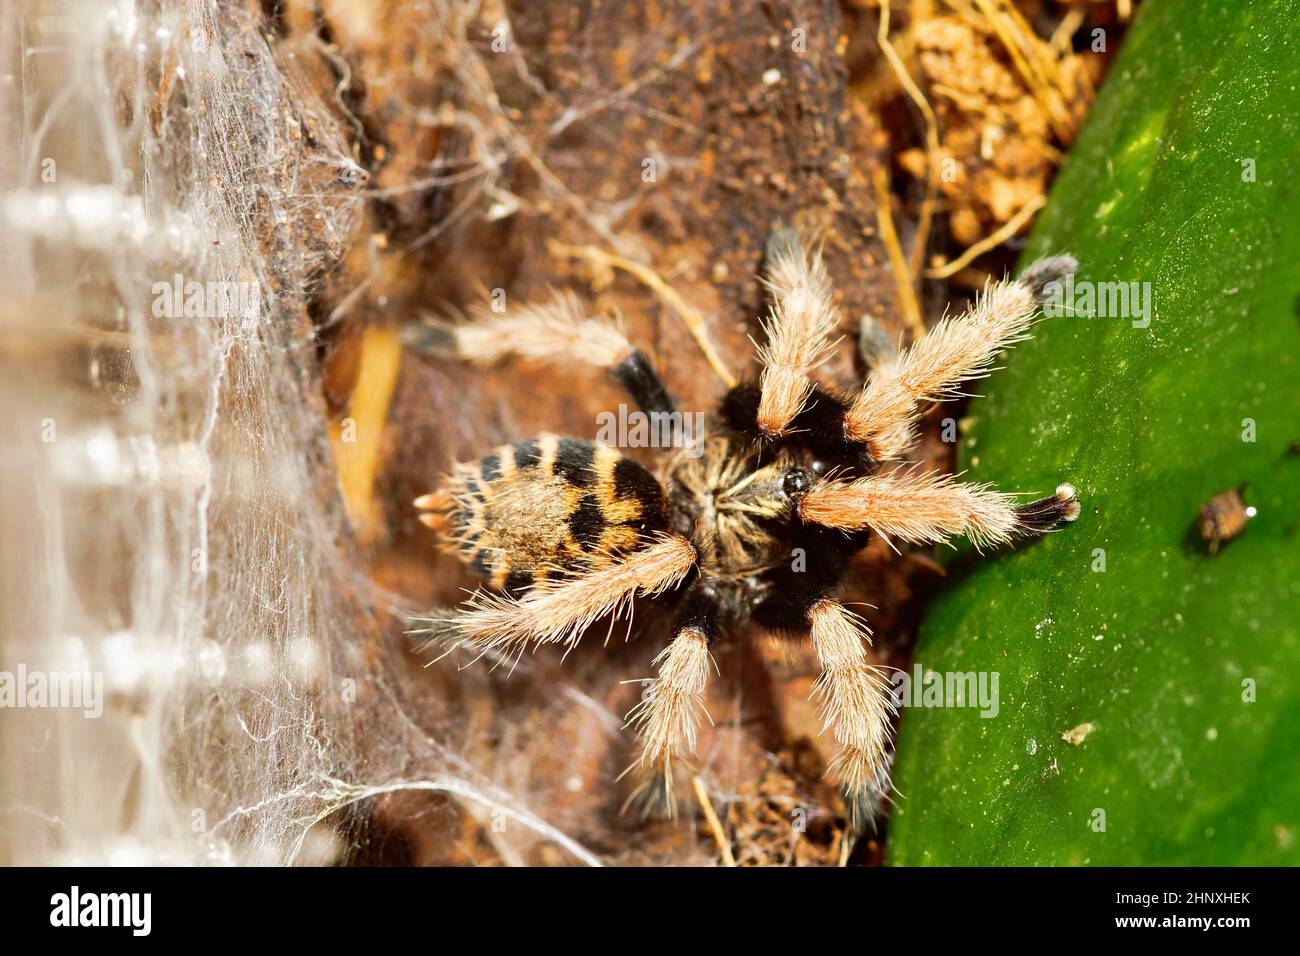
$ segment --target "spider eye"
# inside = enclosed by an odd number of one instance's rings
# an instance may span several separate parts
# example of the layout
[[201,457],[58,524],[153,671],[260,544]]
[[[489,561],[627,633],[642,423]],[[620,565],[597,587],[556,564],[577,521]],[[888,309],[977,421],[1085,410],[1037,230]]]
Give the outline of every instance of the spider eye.
[[811,486],[812,480],[808,471],[803,468],[797,467],[787,470],[783,479],[783,490],[786,495],[792,498],[798,498],[806,494]]

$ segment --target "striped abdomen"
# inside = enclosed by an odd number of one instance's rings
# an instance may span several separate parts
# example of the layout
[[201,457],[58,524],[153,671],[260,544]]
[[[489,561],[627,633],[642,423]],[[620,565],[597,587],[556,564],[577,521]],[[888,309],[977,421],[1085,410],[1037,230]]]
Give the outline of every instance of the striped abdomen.
[[534,440],[503,446],[477,462],[456,465],[443,490],[447,540],[463,560],[497,589],[518,590],[540,579],[604,566],[617,554],[634,548],[655,532],[666,529],[666,507],[661,485],[641,466],[607,445],[546,434]]

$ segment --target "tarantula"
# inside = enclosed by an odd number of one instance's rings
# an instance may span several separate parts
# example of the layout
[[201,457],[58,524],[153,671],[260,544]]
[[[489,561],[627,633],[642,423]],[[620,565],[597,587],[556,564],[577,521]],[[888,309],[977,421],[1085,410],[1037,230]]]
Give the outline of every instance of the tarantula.
[[[830,768],[843,786],[851,822],[857,829],[870,820],[874,797],[886,792],[893,709],[885,674],[867,659],[867,626],[834,597],[852,557],[873,533],[919,546],[966,535],[978,548],[1042,534],[1078,517],[1074,488],[1062,483],[1051,497],[1019,505],[1007,494],[937,474],[881,467],[906,455],[916,439],[915,422],[929,404],[956,397],[959,382],[987,374],[997,353],[1027,336],[1048,286],[1076,268],[1069,256],[1038,260],[1017,280],[995,283],[959,318],[946,318],[907,350],[876,363],[863,387],[846,396],[814,380],[840,324],[823,258],[788,229],[778,228],[769,243],[764,280],[771,298],[758,382],[735,385],[723,396],[711,431],[671,455],[657,477],[609,445],[551,434],[501,447],[475,463],[457,465],[438,490],[415,501],[424,522],[494,589],[476,592],[463,608],[431,616],[419,633],[504,660],[532,645],[574,646],[593,622],[626,613],[636,595],[676,610],[675,634],[653,661],[657,672],[627,719],[641,730],[645,803],[672,815],[674,766],[692,753],[715,641],[744,634],[750,621],[769,632],[808,638],[822,670],[813,693],[840,748]],[[425,325],[419,334],[423,348],[485,365],[509,356],[593,365],[610,371],[648,415],[671,416],[675,405],[650,363],[612,323],[586,316],[575,298],[558,295],[554,302],[499,314],[484,310],[475,323]]]

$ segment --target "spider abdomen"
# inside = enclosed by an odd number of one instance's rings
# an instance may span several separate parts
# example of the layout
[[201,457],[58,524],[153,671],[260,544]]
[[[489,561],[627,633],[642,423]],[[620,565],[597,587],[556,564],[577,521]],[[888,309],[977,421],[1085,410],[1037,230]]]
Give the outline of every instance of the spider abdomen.
[[440,492],[417,503],[439,510],[445,540],[461,559],[495,589],[520,590],[539,580],[603,567],[616,555],[633,549],[667,525],[664,493],[658,481],[641,466],[607,445],[545,433],[536,439],[502,446],[478,461],[457,464]]

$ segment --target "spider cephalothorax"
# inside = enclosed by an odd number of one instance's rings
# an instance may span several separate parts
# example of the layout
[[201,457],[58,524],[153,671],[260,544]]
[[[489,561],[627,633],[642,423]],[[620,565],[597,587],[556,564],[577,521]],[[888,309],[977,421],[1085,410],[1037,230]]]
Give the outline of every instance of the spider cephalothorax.
[[[840,748],[831,769],[842,782],[854,824],[862,825],[883,785],[890,747],[892,706],[885,677],[866,657],[866,625],[835,599],[852,559],[872,532],[911,544],[931,544],[964,534],[980,547],[1044,533],[1079,515],[1073,488],[1062,484],[1051,497],[1023,504],[986,487],[885,464],[899,461],[915,442],[915,421],[930,403],[954,397],[959,382],[986,373],[996,353],[1028,335],[1046,285],[1075,269],[1068,256],[1039,261],[1017,280],[992,284],[964,316],[943,320],[908,350],[877,364],[860,390],[845,396],[814,381],[839,325],[824,265],[788,230],[778,229],[769,248],[766,279],[772,298],[760,379],[727,390],[714,422],[667,458],[657,477],[609,445],[549,435],[497,449],[477,462],[457,465],[440,489],[417,500],[422,517],[494,591],[477,593],[461,610],[432,616],[423,632],[504,660],[532,645],[575,644],[595,620],[624,613],[637,595],[673,609],[676,634],[655,660],[657,673],[630,716],[641,730],[649,802],[672,811],[673,768],[692,753],[715,642],[761,631],[808,637],[823,671],[814,690]],[[649,363],[612,324],[585,316],[572,296],[505,314],[484,312],[477,323],[433,326],[421,332],[426,347],[484,364],[512,355],[551,361],[579,361],[611,370],[649,415],[674,416],[673,402]]]

